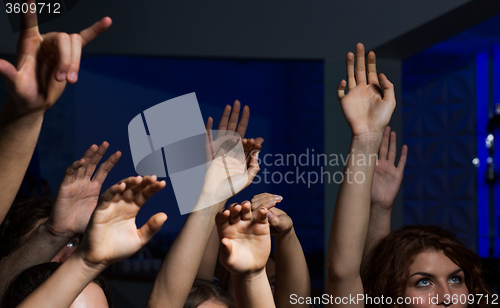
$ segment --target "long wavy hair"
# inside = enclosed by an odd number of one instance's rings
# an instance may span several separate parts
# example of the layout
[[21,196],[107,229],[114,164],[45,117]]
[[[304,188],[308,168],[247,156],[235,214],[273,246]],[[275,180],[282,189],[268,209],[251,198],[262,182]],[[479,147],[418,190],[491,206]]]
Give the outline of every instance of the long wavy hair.
[[[406,226],[382,239],[372,252],[367,261],[367,268],[363,276],[363,282],[365,293],[373,298],[381,296],[395,298],[404,296],[409,274],[409,268],[419,253],[430,250],[441,251],[453,262],[459,266],[464,273],[466,285],[470,294],[489,294],[481,279],[481,262],[478,256],[461,243],[455,235],[437,226]],[[475,303],[468,306],[474,308],[490,307],[485,303]],[[383,307],[383,305],[378,305],[374,307]]]

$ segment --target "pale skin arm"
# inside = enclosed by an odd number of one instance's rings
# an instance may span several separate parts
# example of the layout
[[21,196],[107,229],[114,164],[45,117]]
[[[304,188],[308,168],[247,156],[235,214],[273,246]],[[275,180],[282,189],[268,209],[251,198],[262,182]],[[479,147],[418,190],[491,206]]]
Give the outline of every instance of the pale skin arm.
[[[351,143],[349,151],[350,155],[346,166],[344,180],[340,186],[334,211],[327,261],[327,275],[326,294],[342,297],[364,293],[360,275],[361,262],[367,234],[370,212],[370,199],[376,156],[382,139],[383,131],[389,121],[396,104],[394,96],[393,86],[383,74],[377,77],[375,55],[372,51],[368,54],[367,69],[366,73],[364,47],[361,43],[356,46],[356,66],[354,66],[354,55],[349,52],[346,58],[347,80],[340,83],[338,89],[338,96],[345,118],[351,129],[352,133]],[[363,174],[366,181],[353,181],[353,175],[359,172]],[[356,164],[356,158],[363,154],[368,164]],[[343,93],[347,84],[349,90],[348,94]],[[353,306],[364,307],[363,302]],[[383,97],[380,85],[384,91]]]
[[67,83],[76,83],[80,62],[81,48],[107,29],[111,24],[111,19],[107,17],[77,34],[57,33],[53,32],[42,35],[38,32],[36,14],[32,13],[22,14],[22,24],[29,28],[20,32],[17,50],[17,58],[15,66],[7,61],[0,59],[0,73],[6,85],[9,96],[4,106],[0,111],[0,161],[9,163],[0,163],[0,178],[9,180],[3,181],[0,187],[0,223],[4,219],[18,191],[30,161],[38,139],[45,111],[55,103],[62,93]]
[[[249,121],[250,115],[250,109],[248,106],[244,106],[240,120],[238,120],[241,107],[241,103],[236,99],[232,108],[228,104],[223,111],[218,126],[218,131],[235,131],[242,139],[245,136]],[[214,227],[205,251],[200,265],[196,277],[197,278],[211,281],[213,279],[217,262],[219,251],[219,239],[216,228]],[[263,138],[252,139],[243,139],[242,142],[244,147],[245,153],[250,153],[253,151],[260,151],[262,143],[265,142]],[[206,124],[207,131],[212,130],[213,120],[210,116]]]
[[165,181],[158,182],[155,176],[150,177],[131,177],[113,186],[104,193],[93,215],[83,239],[82,244],[69,259],[60,266],[53,275],[27,297],[18,307],[38,307],[65,308],[69,307],[79,294],[97,274],[114,262],[125,259],[133,254],[146,244],[161,227],[167,218],[164,213],[159,213],[150,218],[144,226],[137,230],[135,223],[135,218],[141,206],[155,193],[165,187]]
[[276,307],[267,277],[265,267],[269,256],[271,245],[270,230],[267,218],[268,214],[268,208],[262,207],[252,212],[250,202],[245,202],[240,205],[236,204],[228,210],[221,211],[216,218],[218,231],[223,245],[220,252],[220,260],[222,264],[231,274],[231,279],[234,285],[235,297],[237,306],[241,308],[260,307],[264,308],[269,307]]
[[252,200],[252,208],[257,208],[264,207],[268,208],[268,219],[271,229],[271,233],[274,237],[275,249],[276,278],[275,283],[274,300],[278,308],[289,307],[310,307],[310,305],[304,304],[296,304],[292,305],[290,302],[290,295],[295,293],[299,297],[309,297],[311,293],[311,287],[309,271],[305,257],[300,243],[295,233],[292,219],[282,210],[271,206],[283,200],[281,196],[264,193],[255,196]]
[[377,164],[375,168],[371,196],[371,209],[367,237],[363,254],[363,261],[367,258],[376,245],[386,236],[390,233],[391,223],[391,215],[393,203],[396,197],[402,182],[407,156],[408,148],[405,144],[402,148],[401,155],[398,163],[395,167],[396,151],[396,133],[391,131],[389,126],[385,128],[379,152]]
[[51,261],[64,261],[53,259],[60,250],[78,234],[83,234],[86,228],[92,213],[96,207],[102,185],[108,174],[121,157],[121,153],[117,152],[111,155],[98,169],[92,178],[97,165],[110,145],[104,141],[100,146],[92,145],[80,160],[74,162],[66,171],[59,189],[51,215],[47,221],[42,224],[14,251],[3,259],[0,264],[0,296],[4,293],[10,282],[25,269],[35,265]]
[[[220,191],[217,188],[204,186],[202,193],[199,197],[195,209],[200,205],[202,209],[191,213],[186,221],[167,254],[156,278],[149,298],[147,307],[183,307],[193,283],[196,277],[209,240],[210,236],[215,225],[215,216],[224,206],[227,199],[216,204],[212,202],[214,192]],[[258,153],[254,153],[251,157],[250,165],[244,178],[246,182],[244,187],[238,189],[235,184],[236,193],[249,185],[255,176],[259,169],[258,162]],[[226,176],[224,168],[216,171],[225,178]],[[208,183],[214,183],[219,181],[208,181]],[[213,206],[204,207],[209,203]],[[233,183],[237,183],[236,179]]]

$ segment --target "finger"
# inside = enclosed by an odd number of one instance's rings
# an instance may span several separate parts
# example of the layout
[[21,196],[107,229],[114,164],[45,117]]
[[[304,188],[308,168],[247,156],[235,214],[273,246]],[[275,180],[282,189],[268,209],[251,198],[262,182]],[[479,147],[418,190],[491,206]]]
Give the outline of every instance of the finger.
[[221,250],[222,250],[228,255],[230,255],[232,251],[233,247],[232,242],[230,239],[226,238],[222,238],[221,242],[222,242]]
[[407,145],[403,145],[400,158],[398,163],[397,168],[398,169],[402,171],[404,171],[405,166],[406,162],[407,161],[408,149]]
[[98,149],[98,146],[94,144],[87,149],[82,158],[86,159],[85,160],[85,162],[83,166],[78,171],[76,177],[77,178],[81,179],[85,177],[86,175],[86,171],[93,158],[95,154]]
[[355,76],[357,85],[362,85],[366,84],[366,80],[365,61],[365,52],[364,45],[360,43],[358,43],[356,47],[356,57],[355,72]]
[[247,220],[247,221],[252,219],[251,207],[252,205],[249,201],[245,201],[241,203],[241,207],[242,207],[240,216],[242,220]]
[[267,224],[268,222],[268,209],[262,207],[257,211],[256,212],[256,222],[263,224]]
[[380,159],[386,160],[387,158],[388,149],[389,145],[390,128],[391,127],[387,126],[384,131],[382,140],[381,145],[379,149],[379,158],[377,159],[382,160]]
[[257,200],[263,199],[273,194],[267,193],[262,193],[260,194],[254,195],[252,199],[251,200],[252,203],[259,201]]
[[77,34],[72,34],[71,36],[70,34],[71,50],[71,61],[68,73],[67,80],[70,83],[75,83],[78,79],[78,75],[80,64],[82,47],[82,43],[81,36]]
[[218,138],[221,136],[222,132],[227,130],[228,128],[228,123],[231,112],[231,106],[229,105],[227,105],[224,110],[220,120],[219,122],[217,135],[216,138]]
[[66,169],[65,174],[63,178],[62,184],[68,184],[73,182],[75,178],[75,176],[78,171],[78,169],[82,167],[85,163],[85,159],[83,158],[80,159],[80,160],[73,162],[71,166]]
[[240,103],[238,100],[234,100],[236,101],[233,103],[232,111],[229,119],[228,124],[227,130],[230,131],[235,131],[237,127],[238,123],[238,119],[240,110]]
[[117,151],[108,158],[98,169],[92,181],[96,181],[102,185],[107,177],[109,173],[120,159],[122,155],[121,151]]
[[108,203],[107,202],[111,200],[117,195],[125,191],[126,187],[127,187],[126,183],[122,181],[112,186],[102,194],[99,203],[98,208],[103,208],[107,207]]
[[239,222],[241,219],[241,215],[240,215],[242,208],[242,206],[238,204],[232,204],[229,208],[230,214],[229,219],[228,219],[230,224],[234,224]]
[[[30,8],[26,13],[21,14],[21,30],[19,37],[19,45],[22,45],[25,40],[39,35],[39,31],[38,26],[36,9],[34,13]],[[27,3],[29,8],[34,4],[36,5],[35,0],[27,0],[22,3]]]
[[260,199],[252,204],[254,210],[259,208],[260,207],[264,207],[268,209],[269,209],[275,206],[278,201],[281,202],[282,197],[273,195],[269,195],[264,198]]
[[216,216],[216,223],[218,227],[224,227],[229,225],[228,216],[229,218],[230,212],[230,211],[226,209],[221,210]]
[[378,77],[376,67],[376,57],[374,52],[370,51],[368,54],[367,61],[367,67],[368,83],[378,85]]
[[135,194],[137,194],[141,192],[148,186],[156,182],[157,181],[157,177],[154,175],[150,176],[144,176],[141,182],[134,186],[129,189]]
[[91,26],[83,30],[79,33],[81,37],[82,43],[82,47],[86,45],[95,38],[99,35],[105,31],[111,26],[112,22],[111,18],[107,17],[105,17],[99,21],[95,23]]
[[395,102],[394,86],[393,85],[387,78],[383,73],[379,74],[379,81],[384,93],[384,101],[391,101]]
[[396,156],[396,134],[395,132],[391,132],[390,135],[390,142],[388,156],[388,161],[394,164]]
[[355,73],[354,64],[354,54],[351,52],[349,52],[346,57],[346,69],[347,73],[346,76],[347,82],[347,86],[349,90],[353,89],[356,85]]
[[71,41],[69,35],[66,33],[58,32],[60,33],[51,33],[45,34],[43,42],[56,51],[57,57],[57,64],[55,70],[55,77],[58,82],[66,81],[67,75],[70,67],[71,59]]
[[5,60],[1,59],[0,60],[0,74],[1,74],[3,78],[5,83],[9,85],[10,84],[14,84],[17,78],[17,74],[18,72],[16,68],[9,62]]
[[213,122],[213,118],[211,117],[210,116],[207,120],[206,124],[206,128],[207,132],[212,130]]
[[248,178],[247,185],[249,185],[253,180],[257,174],[260,169],[260,167],[258,161],[259,152],[255,152],[251,155],[251,159],[249,163],[249,167],[247,170],[247,174]]
[[147,244],[151,239],[161,228],[167,219],[167,215],[164,213],[157,213],[150,218],[138,231],[138,234],[141,240],[141,245],[143,246]]
[[236,131],[242,139],[243,138],[244,138],[248,125],[250,114],[250,109],[249,107],[245,105],[243,109],[242,115],[237,127]]
[[105,141],[97,148],[97,149],[94,153],[94,154],[90,159],[90,161],[86,169],[86,171],[85,176],[89,178],[92,177],[93,174],[97,166],[97,165],[104,155],[109,147],[109,143]]
[[140,206],[141,206],[150,198],[155,194],[161,190],[166,187],[166,182],[162,180],[163,181],[156,181],[156,177],[154,177],[155,181],[149,185],[145,186],[143,190],[138,192],[137,196],[135,198],[134,202]]
[[339,101],[345,96],[346,81],[344,80],[342,80],[339,84],[337,88],[337,97]]
[[269,209],[268,214],[268,220],[270,225],[274,227],[275,227],[279,226],[280,222],[280,220],[277,214],[277,213],[274,212],[274,207],[273,209]]

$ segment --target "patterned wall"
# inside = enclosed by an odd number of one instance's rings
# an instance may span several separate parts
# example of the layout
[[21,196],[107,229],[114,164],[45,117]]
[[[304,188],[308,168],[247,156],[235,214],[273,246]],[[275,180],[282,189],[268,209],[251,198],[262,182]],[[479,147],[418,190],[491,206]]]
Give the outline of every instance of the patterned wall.
[[476,100],[475,77],[475,58],[467,55],[444,54],[431,49],[418,54],[403,62],[403,141],[410,147],[404,182],[404,224],[439,225],[457,234],[470,249],[477,251],[477,232],[476,169],[471,163],[476,154]]

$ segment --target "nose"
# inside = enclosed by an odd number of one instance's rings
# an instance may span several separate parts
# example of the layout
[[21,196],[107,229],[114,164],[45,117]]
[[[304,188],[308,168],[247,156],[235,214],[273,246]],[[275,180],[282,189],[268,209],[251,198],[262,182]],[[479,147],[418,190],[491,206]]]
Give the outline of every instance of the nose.
[[437,291],[438,299],[438,306],[447,307],[451,306],[453,303],[453,294],[451,290],[450,291],[450,286],[446,283],[439,283],[437,287],[438,287]]

